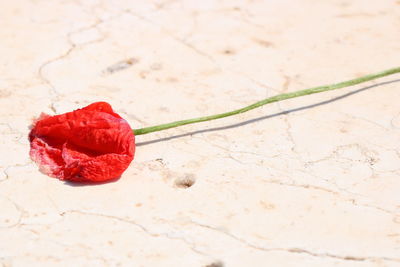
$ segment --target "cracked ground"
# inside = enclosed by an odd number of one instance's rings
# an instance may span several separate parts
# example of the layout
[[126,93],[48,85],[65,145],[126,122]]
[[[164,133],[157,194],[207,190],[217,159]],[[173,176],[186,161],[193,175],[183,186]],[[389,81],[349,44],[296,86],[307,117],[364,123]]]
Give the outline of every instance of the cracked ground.
[[400,75],[395,75],[353,87],[272,104],[237,116],[137,137],[135,160],[119,180],[101,185],[78,185],[65,182],[43,175],[29,157],[28,127],[42,112],[53,115],[77,109],[95,101],[106,101],[135,128],[228,111],[277,94],[346,80],[400,65],[400,1],[331,0],[233,1],[91,1],[0,0],[0,40],[0,115],[0,266],[192,266],[197,267],[286,266],[400,266]]

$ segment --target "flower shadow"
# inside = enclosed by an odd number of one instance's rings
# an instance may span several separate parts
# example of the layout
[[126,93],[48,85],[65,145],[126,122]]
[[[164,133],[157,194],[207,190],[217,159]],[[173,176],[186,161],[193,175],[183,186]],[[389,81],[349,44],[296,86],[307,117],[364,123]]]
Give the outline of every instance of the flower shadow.
[[218,127],[194,131],[168,137],[155,139],[153,140],[141,142],[136,143],[136,146],[143,146],[171,140],[188,136],[210,132],[220,131],[235,128],[249,124],[264,120],[283,115],[293,113],[300,111],[309,109],[324,105],[341,100],[348,97],[379,86],[400,82],[400,79],[393,80],[377,83],[373,85],[361,88],[334,98],[313,104],[300,107],[268,115],[233,124],[225,126]]
[[94,186],[108,184],[117,182],[121,177],[122,176],[109,180],[101,182],[86,182],[68,181],[64,181],[64,184],[73,187],[77,187],[90,186]]

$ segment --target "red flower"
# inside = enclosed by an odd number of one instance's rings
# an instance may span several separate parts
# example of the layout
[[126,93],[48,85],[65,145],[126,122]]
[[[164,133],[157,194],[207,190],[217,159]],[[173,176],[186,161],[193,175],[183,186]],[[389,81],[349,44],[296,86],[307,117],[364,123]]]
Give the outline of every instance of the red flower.
[[64,114],[53,116],[42,114],[40,118],[35,122],[29,136],[31,146],[30,155],[32,159],[39,165],[41,171],[50,176],[65,180],[80,182],[101,182],[117,178],[125,171],[134,157],[135,147],[135,140],[133,132],[128,123],[112,110],[111,106],[105,102],[97,102],[83,108]]

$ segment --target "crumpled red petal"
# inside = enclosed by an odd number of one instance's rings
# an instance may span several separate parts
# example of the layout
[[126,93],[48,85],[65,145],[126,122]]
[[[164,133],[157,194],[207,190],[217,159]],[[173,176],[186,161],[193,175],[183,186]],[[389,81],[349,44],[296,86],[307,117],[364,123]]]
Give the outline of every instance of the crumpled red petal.
[[79,182],[102,182],[115,179],[121,176],[134,158],[135,146],[135,139],[133,131],[127,122],[112,110],[112,108],[107,102],[96,102],[86,107],[64,114],[53,116],[42,114],[40,118],[35,122],[29,136],[31,146],[30,155],[32,159],[38,164],[41,171],[50,176],[65,180]]

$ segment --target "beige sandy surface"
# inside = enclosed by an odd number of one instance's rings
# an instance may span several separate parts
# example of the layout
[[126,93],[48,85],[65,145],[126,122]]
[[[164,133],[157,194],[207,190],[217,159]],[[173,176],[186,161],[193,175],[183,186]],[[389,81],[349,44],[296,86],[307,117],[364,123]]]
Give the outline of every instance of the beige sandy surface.
[[400,2],[388,0],[174,1],[87,1],[1,0],[0,21],[0,266],[180,266],[209,267],[262,266],[400,266],[400,76],[396,75],[354,87],[273,104],[238,116],[137,137],[137,152],[134,162],[117,182],[82,187],[42,175],[29,157],[28,126],[39,113],[57,114],[69,111],[99,100],[108,101],[134,128],[231,110],[275,94],[341,81],[400,65]]

